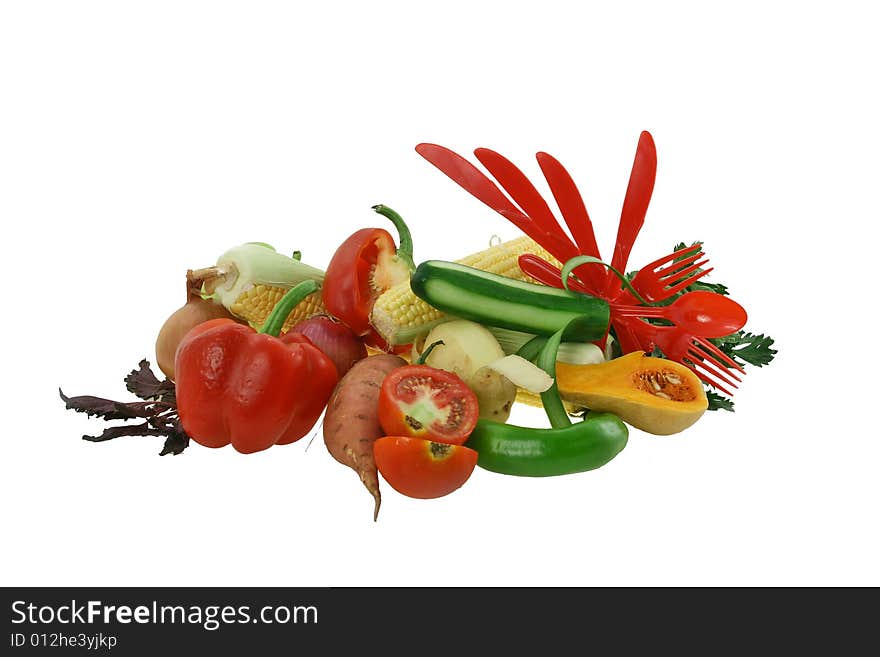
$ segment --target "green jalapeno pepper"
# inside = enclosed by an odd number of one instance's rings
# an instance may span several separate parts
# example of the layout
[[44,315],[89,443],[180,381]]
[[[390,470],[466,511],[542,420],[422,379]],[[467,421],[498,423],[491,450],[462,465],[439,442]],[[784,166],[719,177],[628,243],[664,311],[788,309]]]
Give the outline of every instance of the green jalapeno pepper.
[[610,413],[590,413],[584,420],[564,427],[547,429],[522,427],[481,419],[467,441],[466,446],[478,451],[478,465],[493,472],[512,475],[537,477],[568,474],[595,469],[611,461],[627,444],[628,430],[625,424],[616,416]]
[[[616,415],[609,413],[587,413],[582,422],[572,423],[559,395],[555,379],[550,388],[541,394],[542,402],[552,428],[546,429],[522,427],[481,419],[465,444],[479,453],[477,464],[485,469],[504,474],[539,477],[578,473],[598,468],[612,460],[627,444],[628,428]],[[558,349],[563,335],[579,318],[575,318],[548,337],[536,337],[519,351],[525,357],[532,359],[554,379]]]

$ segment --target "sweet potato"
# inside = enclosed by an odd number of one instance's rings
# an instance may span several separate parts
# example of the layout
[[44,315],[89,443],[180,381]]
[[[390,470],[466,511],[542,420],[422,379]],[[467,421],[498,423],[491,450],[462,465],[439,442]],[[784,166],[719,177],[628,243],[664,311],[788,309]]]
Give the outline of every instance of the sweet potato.
[[375,500],[374,521],[377,517],[381,501],[378,474],[373,455],[373,444],[376,439],[384,435],[378,419],[378,399],[381,386],[386,375],[396,368],[408,364],[402,358],[389,354],[377,354],[358,361],[338,383],[328,403],[323,425],[324,440],[329,452],[337,461],[354,469]]

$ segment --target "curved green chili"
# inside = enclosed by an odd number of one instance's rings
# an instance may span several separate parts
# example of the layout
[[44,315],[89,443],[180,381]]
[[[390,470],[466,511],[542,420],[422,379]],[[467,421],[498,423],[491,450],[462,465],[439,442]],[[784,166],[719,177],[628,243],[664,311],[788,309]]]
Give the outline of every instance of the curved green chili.
[[478,452],[478,465],[488,470],[502,474],[537,477],[563,475],[591,470],[605,465],[624,449],[628,440],[628,428],[618,417],[610,413],[590,413],[583,421],[561,428],[542,429],[516,426],[490,420],[480,419],[465,445]]
[[553,384],[545,391],[541,393],[541,399],[552,428],[563,428],[572,424],[559,394],[556,379],[556,368],[557,354],[562,337],[567,327],[558,331],[546,340],[537,358],[536,364],[548,374],[553,380]]
[[274,307],[262,326],[257,332],[278,337],[283,326],[288,317],[295,307],[308,296],[321,288],[320,283],[313,280],[307,280],[301,282],[289,290]]
[[534,336],[519,348],[516,352],[517,355],[529,361],[534,362],[537,357],[546,343],[547,338],[543,336]]

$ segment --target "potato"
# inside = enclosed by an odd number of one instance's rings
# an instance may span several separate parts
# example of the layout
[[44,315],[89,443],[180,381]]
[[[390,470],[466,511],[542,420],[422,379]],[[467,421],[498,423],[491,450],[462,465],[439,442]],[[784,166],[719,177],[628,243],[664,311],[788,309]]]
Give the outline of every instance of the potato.
[[505,356],[500,344],[488,329],[482,325],[468,320],[451,320],[432,329],[425,340],[425,348],[438,341],[442,341],[443,345],[437,345],[426,359],[425,364],[454,373],[464,380],[477,396],[481,418],[506,421],[516,397],[516,388],[506,377],[485,366],[497,361]]
[[467,383],[476,395],[480,412],[480,418],[504,422],[508,419],[517,393],[517,388],[508,378],[487,366],[478,369]]
[[453,320],[439,325],[430,331],[424,343],[426,348],[438,341],[444,342],[433,349],[424,364],[454,373],[467,382],[478,369],[501,358],[505,355],[497,340],[488,329],[480,324],[466,320]]

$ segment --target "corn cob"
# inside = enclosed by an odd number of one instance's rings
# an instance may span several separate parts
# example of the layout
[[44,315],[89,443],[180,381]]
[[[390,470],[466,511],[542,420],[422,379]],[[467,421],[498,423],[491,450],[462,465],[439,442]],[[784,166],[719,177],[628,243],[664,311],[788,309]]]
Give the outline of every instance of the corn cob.
[[[262,326],[276,304],[291,287],[287,287],[258,284],[242,293],[231,305],[228,309],[235,316],[246,320],[254,327]],[[281,332],[285,333],[295,324],[314,315],[325,312],[320,290],[308,296],[296,306],[283,325]]]
[[[213,299],[226,307],[229,312],[256,328],[262,326],[274,306],[289,289],[305,280],[323,281],[324,272],[292,258],[276,252],[273,248],[261,243],[248,243],[233,248],[221,255],[215,266],[198,272],[205,280],[202,289],[202,297]],[[283,326],[282,333],[302,320],[325,311],[319,291],[307,297],[294,309]]]
[[[372,310],[371,322],[381,336],[391,345],[406,344],[413,341],[447,318],[444,314],[416,296],[410,288],[409,281],[405,281],[387,290],[377,299]],[[518,257],[525,253],[533,253],[559,266],[558,261],[539,245],[527,236],[523,236],[501,243],[457,261],[462,264],[510,278],[534,282],[532,278],[522,272],[518,264]]]

